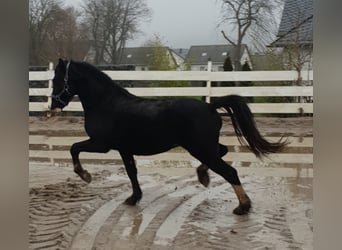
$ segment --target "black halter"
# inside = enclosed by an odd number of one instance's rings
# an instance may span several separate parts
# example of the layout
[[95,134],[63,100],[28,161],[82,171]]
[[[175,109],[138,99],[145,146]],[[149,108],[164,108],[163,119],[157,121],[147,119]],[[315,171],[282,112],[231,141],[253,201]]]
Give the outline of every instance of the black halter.
[[64,86],[62,90],[59,94],[55,95],[52,95],[51,97],[63,105],[64,105],[68,104],[65,102],[60,98],[64,93],[65,91],[68,95],[72,95],[71,94],[69,90],[68,79],[68,74],[70,63],[70,61],[69,60],[66,66],[66,71],[64,79]]

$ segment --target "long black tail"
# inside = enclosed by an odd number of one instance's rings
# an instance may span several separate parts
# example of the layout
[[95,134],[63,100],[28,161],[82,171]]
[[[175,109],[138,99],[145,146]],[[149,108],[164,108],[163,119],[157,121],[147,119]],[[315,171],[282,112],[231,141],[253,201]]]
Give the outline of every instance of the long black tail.
[[240,96],[236,95],[231,95],[227,96],[224,96],[217,99],[211,104],[215,109],[223,107],[228,113],[230,115],[234,129],[239,141],[243,145],[245,145],[259,158],[268,154],[282,151],[283,149],[288,143],[285,139],[285,142],[282,138],[277,142],[268,142],[260,133],[257,128],[252,114],[244,98]]

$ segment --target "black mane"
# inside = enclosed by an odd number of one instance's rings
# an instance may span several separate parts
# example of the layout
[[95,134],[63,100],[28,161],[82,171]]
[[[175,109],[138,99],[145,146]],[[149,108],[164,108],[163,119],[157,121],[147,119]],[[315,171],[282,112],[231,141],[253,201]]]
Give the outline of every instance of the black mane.
[[102,85],[112,89],[114,88],[117,94],[118,93],[119,93],[123,95],[132,97],[133,95],[130,93],[124,88],[120,86],[117,82],[113,80],[106,74],[100,70],[96,67],[86,62],[76,62],[74,63],[79,64],[81,70],[82,68],[82,72],[80,72],[84,78],[89,79],[94,79],[93,81],[97,84],[102,84]]

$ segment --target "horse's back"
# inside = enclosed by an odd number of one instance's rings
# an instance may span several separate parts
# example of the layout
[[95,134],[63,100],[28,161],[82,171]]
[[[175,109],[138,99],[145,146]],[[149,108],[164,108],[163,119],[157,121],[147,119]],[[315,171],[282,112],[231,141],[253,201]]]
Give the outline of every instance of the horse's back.
[[171,106],[172,112],[176,113],[187,121],[193,123],[207,123],[207,125],[216,125],[216,123],[221,121],[221,119],[217,111],[209,104],[199,100],[193,99],[183,98],[185,99],[177,99],[177,101]]
[[183,131],[185,138],[194,137],[210,137],[214,138],[218,137],[219,131],[221,129],[222,123],[221,117],[218,113],[211,105],[201,101],[193,99],[178,99],[171,107],[171,113],[174,113],[177,118],[179,122],[178,130]]
[[136,125],[141,132],[148,134],[152,133],[156,135],[168,134],[172,137],[183,133],[190,133],[195,130],[201,129],[213,129],[218,130],[221,126],[221,119],[216,110],[212,108],[212,106],[202,101],[188,98],[176,98],[178,99],[154,100],[147,99],[139,103],[137,103],[130,108],[127,108],[125,118],[121,119],[128,122],[128,127],[132,126],[132,130]]

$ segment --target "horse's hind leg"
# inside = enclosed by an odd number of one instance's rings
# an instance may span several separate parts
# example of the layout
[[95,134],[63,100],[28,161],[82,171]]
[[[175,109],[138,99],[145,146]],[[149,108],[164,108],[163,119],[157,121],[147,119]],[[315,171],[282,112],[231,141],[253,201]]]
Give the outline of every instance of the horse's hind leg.
[[[203,165],[208,166],[211,170],[220,175],[231,184],[236,194],[239,201],[239,206],[234,209],[232,213],[239,215],[247,214],[251,207],[251,201],[245,192],[238,177],[237,170],[228,164],[220,158],[218,154],[214,152],[210,153],[210,148],[208,148],[208,151],[194,152],[190,150],[189,151],[194,157],[201,161]],[[206,169],[201,171],[207,171]]]
[[120,154],[124,163],[126,170],[131,182],[133,190],[133,194],[128,198],[126,199],[125,203],[129,205],[135,205],[142,197],[142,193],[137,177],[137,171],[134,159],[132,155],[121,152],[120,153]]
[[220,175],[229,182],[232,186],[239,201],[239,206],[234,209],[232,213],[239,215],[247,214],[249,211],[251,207],[251,201],[250,199],[245,192],[242,186],[237,173],[237,170],[231,166],[221,159],[217,159],[213,161],[209,161],[207,164],[211,170]]
[[[204,164],[201,164],[196,170],[199,182],[203,185],[203,186],[208,187],[208,186],[210,182],[210,178],[208,172],[209,167]],[[227,146],[220,144],[219,145],[219,153],[220,157],[222,157],[228,153],[228,149]]]
[[83,180],[87,182],[88,183],[90,183],[92,178],[88,171],[83,169],[80,162],[79,157],[79,153],[82,152],[90,152],[105,153],[109,151],[109,149],[106,145],[99,143],[97,143],[91,139],[88,140],[79,142],[72,145],[70,151],[72,157],[74,168],[74,172],[78,174],[81,178]]

